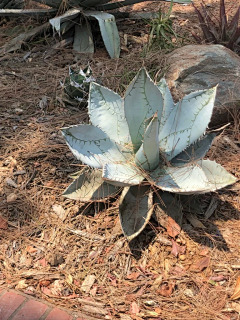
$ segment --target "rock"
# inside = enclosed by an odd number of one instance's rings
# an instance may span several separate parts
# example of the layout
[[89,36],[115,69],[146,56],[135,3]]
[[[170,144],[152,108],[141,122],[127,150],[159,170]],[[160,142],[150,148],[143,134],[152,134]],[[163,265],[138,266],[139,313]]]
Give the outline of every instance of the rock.
[[14,193],[10,193],[7,197],[7,203],[15,202],[17,200],[18,196]]
[[18,186],[15,181],[10,178],[6,178],[5,180],[5,184],[15,188],[19,187]]
[[177,100],[183,96],[193,91],[209,88],[219,84],[217,91],[216,101],[210,125],[210,127],[225,124],[235,116],[237,116],[236,112],[240,112],[240,57],[230,50],[220,45],[188,45],[177,49],[167,55],[167,63],[169,67],[165,76],[165,77],[174,97]]

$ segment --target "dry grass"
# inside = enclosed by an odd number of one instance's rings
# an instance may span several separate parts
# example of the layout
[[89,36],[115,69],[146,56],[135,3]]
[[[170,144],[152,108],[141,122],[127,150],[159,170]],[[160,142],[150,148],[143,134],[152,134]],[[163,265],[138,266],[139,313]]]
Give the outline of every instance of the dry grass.
[[[102,204],[86,204],[65,199],[60,195],[70,182],[68,175],[78,170],[81,165],[75,160],[59,133],[59,128],[87,120],[86,110],[63,106],[56,97],[61,97],[61,88],[59,83],[68,73],[68,66],[85,65],[89,57],[75,57],[70,49],[65,49],[54,56],[44,60],[44,53],[47,47],[46,42],[40,45],[36,44],[31,56],[32,60],[23,61],[24,52],[13,54],[1,60],[0,83],[0,142],[1,146],[0,161],[0,216],[8,222],[7,228],[0,229],[0,285],[18,289],[58,305],[86,313],[86,300],[80,300],[88,298],[94,303],[100,301],[107,314],[101,315],[88,306],[88,313],[96,317],[108,319],[130,316],[126,319],[139,320],[143,318],[174,319],[238,319],[239,305],[230,301],[240,269],[239,257],[240,197],[238,184],[231,189],[199,197],[205,209],[214,197],[219,204],[211,217],[206,222],[203,215],[197,218],[205,225],[204,229],[192,227],[185,216],[183,220],[183,228],[175,242],[186,251],[177,257],[171,253],[172,245],[166,229],[153,220],[139,237],[129,244],[122,235],[118,215],[118,203],[112,200]],[[141,46],[133,44],[133,50],[125,53],[118,61],[110,60],[101,47],[91,58],[91,65],[94,75],[106,86],[122,94],[137,70],[144,64],[153,76],[164,71],[165,62],[164,53],[151,52],[143,58],[140,53]],[[212,159],[220,163],[231,173],[240,179],[239,144],[239,128],[236,121],[235,126],[229,127],[217,138],[208,155]],[[80,288],[87,275],[95,275],[95,281],[90,292],[86,293]],[[194,265],[202,258],[210,259],[208,266],[202,270],[194,270]],[[42,96],[47,96],[48,104],[43,110],[38,106]],[[59,216],[55,213],[53,205],[60,205],[64,210]],[[134,301],[139,308],[139,314],[130,314]],[[16,188],[9,185],[6,179],[11,179],[17,184]],[[17,108],[22,108],[22,114],[18,114]],[[213,281],[216,276],[223,280]]]

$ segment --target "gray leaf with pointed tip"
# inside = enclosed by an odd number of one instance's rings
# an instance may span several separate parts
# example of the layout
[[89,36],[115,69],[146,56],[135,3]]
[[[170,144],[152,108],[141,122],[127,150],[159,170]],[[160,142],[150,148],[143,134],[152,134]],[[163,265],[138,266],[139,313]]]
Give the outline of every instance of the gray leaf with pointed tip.
[[159,122],[157,116],[157,114],[155,114],[146,129],[146,131],[144,135],[143,142],[141,146],[137,152],[135,156],[135,163],[141,168],[148,171],[152,171],[153,170],[158,166],[159,162],[159,141],[158,136],[159,126]]
[[101,168],[106,162],[126,161],[124,154],[120,149],[121,146],[118,145],[112,140],[100,129],[94,126],[90,125],[77,125],[75,126],[69,127],[61,129],[63,135],[70,149],[76,157],[84,163],[92,167]]
[[214,191],[223,188],[236,182],[238,180],[232,174],[228,173],[226,169],[219,164],[214,161],[206,160],[201,160],[197,162],[199,166],[201,166],[202,169],[206,176],[208,180],[208,183],[211,184],[210,189],[210,191]]
[[174,108],[175,107],[173,99],[170,91],[166,82],[165,78],[162,78],[157,84],[157,86],[161,93],[163,98],[163,109],[160,121],[160,131],[162,127],[166,122],[170,114]]
[[49,20],[50,23],[55,30],[60,34],[61,24],[66,21],[69,21],[75,18],[80,14],[81,10],[77,9],[70,9],[62,15]]
[[203,193],[209,191],[208,181],[202,169],[198,166],[194,164],[195,165],[190,165],[182,167],[170,167],[158,168],[152,172],[151,176],[156,186],[165,191],[169,191],[170,192],[187,194],[192,193]]
[[130,84],[127,89],[124,100],[124,106],[125,114],[129,129],[131,138],[135,154],[141,145],[144,133],[144,124],[145,120],[153,116],[157,112],[159,120],[161,116],[163,108],[163,100],[161,92],[153,82],[144,68],[142,68]]
[[80,24],[76,24],[75,27],[75,32],[74,36],[73,49],[78,52],[90,53],[94,53],[94,46],[92,33],[90,24],[86,22],[87,23]]
[[158,168],[152,172],[151,176],[156,186],[163,190],[176,193],[189,194],[197,194],[215,191],[216,190],[227,186],[236,182],[236,178],[232,175],[227,172],[222,166],[213,161],[207,160],[202,160],[192,164],[180,167],[170,167]]
[[116,23],[115,18],[114,16],[108,13],[97,11],[86,11],[83,13],[87,16],[93,17],[98,20],[99,25],[101,34],[106,48],[111,58],[119,58],[120,52],[120,39]]
[[124,189],[120,198],[119,210],[121,226],[124,233],[128,240],[130,241],[140,234],[143,230],[149,221],[153,212],[153,194],[148,186],[142,187],[144,186],[132,186],[124,188]]
[[115,196],[120,189],[105,182],[102,177],[102,172],[98,170],[91,170],[84,168],[81,173],[68,187],[63,193],[63,196],[73,200],[78,200],[83,202],[90,201],[103,200],[108,197]]
[[195,161],[203,158],[206,154],[211,146],[212,143],[216,135],[217,134],[211,133],[207,134],[192,144],[182,152],[175,157],[171,160],[171,164],[175,166],[179,166],[187,164],[187,163]]
[[168,161],[170,160],[180,153],[204,134],[210,121],[214,104],[216,92],[216,87],[210,89],[194,92],[186,96],[180,101],[178,102],[169,115],[166,122],[159,131],[159,143],[160,149],[165,155]]
[[89,101],[88,108],[89,112],[90,120],[92,124],[98,127],[103,131],[113,140],[118,143],[124,145],[131,143],[128,126],[124,113],[123,100],[118,94],[112,91],[107,88],[97,84],[98,83],[91,83],[89,93]]
[[141,173],[136,166],[130,164],[112,163],[108,163],[104,165],[103,170],[103,179],[109,183],[118,186],[123,187],[127,186],[138,185],[144,180],[144,176]]

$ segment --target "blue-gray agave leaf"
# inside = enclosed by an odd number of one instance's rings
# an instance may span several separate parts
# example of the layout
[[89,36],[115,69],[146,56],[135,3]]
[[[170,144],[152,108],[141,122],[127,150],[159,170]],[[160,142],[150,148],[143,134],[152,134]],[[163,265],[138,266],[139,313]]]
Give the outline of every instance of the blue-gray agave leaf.
[[171,192],[176,193],[181,193],[185,194],[192,193],[200,193],[207,192],[204,190],[208,190],[208,181],[203,171],[200,167],[194,164],[182,167],[172,167],[158,168],[152,172],[151,177],[154,184],[162,190]]
[[187,148],[171,160],[171,164],[175,166],[179,166],[186,165],[187,163],[196,161],[203,158],[205,156],[209,149],[216,135],[217,134],[211,133],[205,135],[201,138],[193,143]]
[[160,119],[160,130],[166,122],[170,114],[174,108],[175,107],[173,99],[170,91],[167,85],[165,78],[163,78],[158,82],[157,86],[161,93],[163,98],[163,110]]
[[98,20],[99,25],[101,34],[106,48],[111,58],[118,58],[120,54],[120,39],[115,19],[114,15],[108,13],[97,11],[86,11],[83,13],[87,16],[93,17]]
[[116,93],[106,88],[95,83],[91,83],[90,88],[89,97],[89,101],[88,110],[91,123],[95,126],[99,127],[103,131],[116,142],[120,144],[126,145],[130,144],[130,138],[128,125],[124,113],[124,102],[122,98]]
[[162,95],[160,91],[150,78],[148,74],[144,68],[142,68],[137,75],[130,84],[127,89],[124,100],[124,109],[126,118],[128,125],[132,143],[133,144],[134,152],[138,150],[142,143],[144,132],[144,124],[145,120],[153,116],[157,112],[159,118],[161,118],[163,107],[163,100]]
[[64,136],[69,147],[75,156],[84,163],[92,167],[101,168],[106,162],[127,161],[124,155],[121,151],[119,146],[104,133],[101,129],[91,125],[77,125],[71,127],[63,128],[62,131],[63,136]]
[[138,150],[135,156],[135,163],[141,168],[148,171],[152,171],[153,170],[158,166],[159,162],[159,141],[158,137],[159,127],[159,123],[158,118],[156,113],[152,118],[146,129],[141,147]]
[[62,15],[49,20],[49,21],[52,26],[59,34],[60,36],[61,24],[67,21],[69,21],[76,18],[80,13],[82,11],[79,9],[74,9],[74,8],[69,10]]
[[139,169],[135,166],[128,163],[108,163],[104,165],[103,170],[103,179],[107,182],[114,185],[121,187],[127,186],[138,185],[144,180],[144,177]]
[[208,184],[211,185],[209,189],[211,189],[208,191],[214,191],[223,188],[236,182],[237,179],[232,175],[227,172],[221,165],[216,163],[215,161],[205,160],[201,160],[197,162],[197,163],[202,169],[204,173],[208,180]]
[[227,186],[236,182],[236,178],[227,172],[222,166],[218,164],[213,161],[207,160],[201,160],[194,163],[188,165],[180,167],[170,167],[158,168],[154,170],[151,174],[151,178],[154,184],[163,190],[175,193],[190,194],[199,194],[214,191],[218,189],[223,188]]
[[168,161],[170,160],[184,150],[204,134],[210,121],[214,104],[216,92],[216,87],[210,89],[198,91],[185,96],[182,100],[178,102],[169,115],[165,123],[159,132],[160,149],[165,155]]
[[102,177],[102,172],[99,170],[91,170],[86,167],[82,171],[78,176],[68,187],[63,193],[63,196],[73,200],[79,200],[83,202],[89,201],[93,201],[102,200],[107,197],[115,196],[119,192],[119,188],[109,184],[104,181]]
[[120,198],[119,210],[121,225],[123,231],[128,240],[130,241],[134,238],[141,233],[149,221],[153,212],[154,207],[153,204],[153,194],[148,186],[142,187],[137,186],[128,187],[124,188],[123,192]]
[[87,22],[89,21],[86,21],[81,24],[75,24],[75,29],[73,45],[73,50],[84,53],[94,53],[94,44],[92,32],[90,23]]

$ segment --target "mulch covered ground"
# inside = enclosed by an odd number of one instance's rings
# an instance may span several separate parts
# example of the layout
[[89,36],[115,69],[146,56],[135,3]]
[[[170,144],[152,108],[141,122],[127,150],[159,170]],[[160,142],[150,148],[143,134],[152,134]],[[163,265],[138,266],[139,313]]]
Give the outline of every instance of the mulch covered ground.
[[[29,43],[21,51],[0,57],[0,215],[0,286],[16,289],[64,308],[81,311],[89,318],[136,320],[145,319],[218,319],[229,320],[239,319],[240,305],[238,298],[240,294],[240,232],[240,194],[239,183],[220,192],[198,196],[203,208],[203,215],[184,215],[181,233],[174,234],[171,230],[175,228],[171,220],[164,228],[153,219],[142,234],[130,244],[123,237],[118,216],[118,198],[103,203],[87,204],[65,199],[60,195],[71,181],[68,175],[80,170],[82,165],[76,160],[66,145],[59,131],[61,127],[88,121],[86,109],[67,105],[63,102],[60,82],[68,75],[68,67],[84,67],[89,60],[95,77],[104,85],[122,94],[140,66],[145,65],[152,77],[163,74],[166,65],[165,50],[146,51],[148,25],[128,20],[119,22],[120,36],[128,35],[128,45],[123,48],[120,59],[111,61],[101,44],[97,46],[97,52],[91,57],[75,55],[70,48],[63,49],[54,55],[46,56],[46,52],[55,41],[50,34]],[[231,173],[240,179],[240,142],[239,119],[235,116],[235,121],[219,133],[207,156],[223,165]],[[181,35],[182,43],[176,42],[176,46],[195,42],[189,31],[199,29],[191,7],[174,5],[174,30]],[[0,45],[20,32],[19,25],[24,30],[41,23],[28,19],[5,21],[0,28]],[[133,6],[134,11],[157,10],[166,4],[150,3]],[[216,2],[210,2],[214,10]]]

